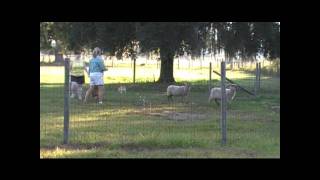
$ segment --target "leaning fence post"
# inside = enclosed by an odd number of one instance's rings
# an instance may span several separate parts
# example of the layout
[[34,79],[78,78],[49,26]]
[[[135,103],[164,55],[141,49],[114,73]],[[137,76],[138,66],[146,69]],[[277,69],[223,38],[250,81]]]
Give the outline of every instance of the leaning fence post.
[[222,61],[221,64],[221,96],[221,125],[222,141],[222,145],[225,145],[226,143],[227,135],[226,122],[226,118],[227,114],[226,109],[227,104],[226,103],[226,95],[225,82],[226,78],[225,65],[225,61]]
[[63,143],[66,144],[68,143],[69,131],[69,80],[70,60],[71,59],[67,58],[65,60],[65,73],[64,96],[64,138]]

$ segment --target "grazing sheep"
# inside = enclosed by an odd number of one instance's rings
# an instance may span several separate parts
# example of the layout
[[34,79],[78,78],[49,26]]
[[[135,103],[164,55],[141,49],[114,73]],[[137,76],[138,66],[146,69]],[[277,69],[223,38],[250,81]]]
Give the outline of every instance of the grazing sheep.
[[191,86],[188,84],[186,84],[183,86],[169,85],[167,88],[167,94],[168,100],[172,100],[172,96],[179,96],[183,98],[188,95],[189,91],[190,93]]
[[124,94],[122,93],[126,94],[126,87],[125,86],[121,86],[118,88],[118,92],[121,94]]
[[[211,89],[208,101],[210,103],[213,98],[218,105],[220,104],[218,101],[218,100],[221,101],[221,89],[220,87],[216,87]],[[228,86],[227,86],[226,90],[227,102],[228,102],[234,99],[234,98],[236,94],[236,89],[237,85],[233,84],[232,84]]]

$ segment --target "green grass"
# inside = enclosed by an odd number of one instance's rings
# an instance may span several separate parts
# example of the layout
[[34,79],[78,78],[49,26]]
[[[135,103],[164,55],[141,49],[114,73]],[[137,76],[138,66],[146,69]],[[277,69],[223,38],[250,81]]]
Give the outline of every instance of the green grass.
[[[138,84],[131,86],[132,74],[130,67],[110,68],[105,77],[105,103],[99,107],[92,101],[87,104],[83,104],[72,98],[70,104],[70,145],[62,145],[63,135],[63,67],[40,67],[40,158],[47,158],[174,158],[280,158],[280,113],[272,110],[272,106],[280,106],[280,79],[273,77],[263,77],[259,95],[255,98],[242,92],[238,93],[235,99],[228,108],[227,123],[227,145],[223,146],[220,143],[220,131],[219,120],[220,116],[219,107],[213,103],[208,105],[207,100],[208,96],[207,69],[195,69],[188,73],[188,79],[182,69],[176,72],[175,77],[177,81],[188,81],[192,83],[191,93],[187,103],[182,103],[180,99],[175,99],[175,103],[169,104],[165,96],[166,86],[149,83],[144,81],[153,81],[152,76],[154,67],[140,67],[141,72],[143,68],[144,76],[137,75]],[[227,77],[252,90],[252,75],[243,71],[227,71]],[[152,115],[149,113],[162,113],[174,110],[181,113],[205,115],[201,118],[186,118],[182,120],[175,120],[167,116]],[[118,83],[127,83],[127,95],[120,95],[117,91]],[[218,77],[213,76],[214,84],[218,86]],[[144,107],[139,97],[146,99],[146,104]],[[89,87],[86,83],[85,88]]]

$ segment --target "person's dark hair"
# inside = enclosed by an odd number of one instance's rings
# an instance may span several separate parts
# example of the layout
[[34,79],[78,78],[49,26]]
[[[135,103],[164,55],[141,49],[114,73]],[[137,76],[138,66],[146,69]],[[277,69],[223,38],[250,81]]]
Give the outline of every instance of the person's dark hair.
[[81,51],[80,50],[76,50],[74,51],[75,55],[77,55],[81,54]]

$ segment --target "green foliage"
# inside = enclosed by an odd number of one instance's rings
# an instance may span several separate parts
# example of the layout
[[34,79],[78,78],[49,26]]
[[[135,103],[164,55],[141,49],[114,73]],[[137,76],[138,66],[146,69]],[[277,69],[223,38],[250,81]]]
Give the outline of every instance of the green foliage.
[[200,23],[182,22],[150,22],[146,23],[140,23],[137,33],[137,38],[140,43],[142,53],[143,52],[147,52],[159,49],[167,52],[170,50],[174,54],[183,54],[183,52],[187,52],[189,54],[198,55],[199,57],[201,48],[198,33],[198,28],[200,27]]
[[240,57],[243,59],[249,59],[256,56],[261,53],[264,57],[273,59],[280,57],[280,24],[273,22],[214,22],[210,23],[206,23],[202,29],[201,27],[201,34],[207,42],[203,43],[202,47],[207,49],[209,52],[218,53],[223,49],[229,58]]
[[51,29],[52,27],[52,23],[48,22],[40,22],[40,50],[47,50],[51,48],[50,42],[52,38],[52,33]]
[[81,48],[93,49],[97,45],[110,55],[116,55],[119,60],[123,55],[134,59],[138,53],[160,52],[161,68],[159,82],[174,82],[173,71],[173,61],[175,56],[184,54],[186,52],[194,58],[203,55],[207,52],[219,53],[223,50],[225,52],[226,58],[231,59],[236,57],[244,59],[253,59],[259,54],[272,59],[280,57],[280,25],[273,22],[56,22],[52,23],[40,23],[40,48],[44,47],[48,47],[48,37],[57,40],[58,44],[57,50],[62,52],[68,50],[77,50]]
[[280,24],[273,22],[179,22],[40,22],[40,48],[49,48],[51,39],[60,40],[62,47],[73,50],[85,47],[92,48],[95,46],[99,46],[106,51],[115,54],[119,57],[127,53],[130,57],[133,53],[135,41],[139,42],[141,52],[150,52],[164,49],[165,52],[169,50],[178,55],[186,52],[194,56],[199,56],[206,51],[216,54],[224,49],[229,57],[234,57],[239,56],[244,58],[256,56],[258,53],[262,53],[265,57],[273,59],[280,57]]

